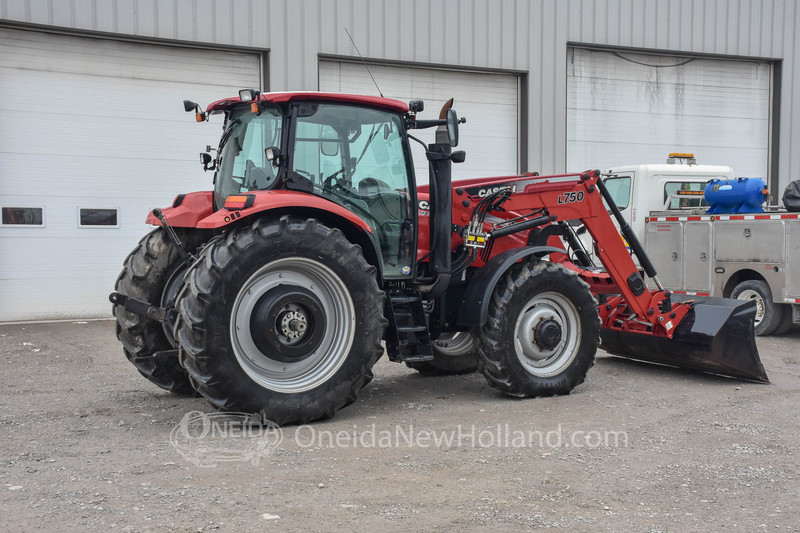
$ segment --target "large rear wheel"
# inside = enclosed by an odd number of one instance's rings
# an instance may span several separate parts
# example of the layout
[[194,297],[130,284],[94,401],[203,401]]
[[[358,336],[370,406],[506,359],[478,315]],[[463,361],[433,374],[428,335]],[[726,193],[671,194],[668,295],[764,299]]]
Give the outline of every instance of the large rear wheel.
[[384,351],[380,343],[387,323],[382,314],[384,295],[376,283],[375,268],[365,261],[359,247],[349,242],[338,229],[331,229],[313,220],[292,219],[285,216],[280,221],[258,220],[253,225],[241,227],[209,245],[187,275],[188,284],[179,297],[176,333],[181,345],[182,363],[189,373],[196,389],[215,406],[228,411],[263,412],[266,418],[281,425],[332,417],[335,411],[353,402],[358,391],[372,379],[371,368]]
[[[114,305],[113,310],[116,319],[115,330],[127,358],[145,378],[162,388],[178,394],[195,395],[186,372],[179,364],[177,356],[169,356],[177,347],[171,328],[151,319],[128,312],[122,306]],[[125,260],[123,269],[116,282],[115,291],[124,295],[138,298],[162,307],[171,307],[183,283],[183,275],[188,267],[182,260],[176,247],[160,227],[146,234]],[[200,246],[207,237],[203,232],[174,228],[184,246],[191,252]]]
[[478,345],[481,370],[491,386],[511,396],[520,397],[549,396],[568,393],[583,381],[594,360],[599,341],[600,322],[595,302],[587,285],[576,275],[566,270],[562,266],[548,262],[524,262],[513,267],[497,284],[490,305],[487,323],[480,329]]

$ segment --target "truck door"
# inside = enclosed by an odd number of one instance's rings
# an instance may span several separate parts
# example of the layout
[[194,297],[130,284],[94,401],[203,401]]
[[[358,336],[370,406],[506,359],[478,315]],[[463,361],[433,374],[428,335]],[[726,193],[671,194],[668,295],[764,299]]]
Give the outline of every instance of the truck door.
[[[612,198],[629,225],[636,231],[632,215],[634,208],[632,199],[634,194],[634,172],[618,173],[610,174],[606,177],[603,180]],[[619,225],[615,219],[613,219],[615,225],[619,230]],[[626,241],[625,245],[630,250]]]

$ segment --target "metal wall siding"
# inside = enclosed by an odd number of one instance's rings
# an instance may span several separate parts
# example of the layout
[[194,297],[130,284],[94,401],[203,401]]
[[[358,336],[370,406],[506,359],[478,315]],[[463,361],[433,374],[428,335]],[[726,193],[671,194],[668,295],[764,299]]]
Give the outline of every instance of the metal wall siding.
[[318,89],[318,55],[357,56],[344,30],[347,26],[365,58],[529,72],[528,145],[530,168],[546,172],[564,170],[566,143],[566,42],[695,53],[782,59],[781,111],[779,160],[782,185],[789,181],[791,169],[800,167],[800,151],[791,149],[800,135],[800,83],[796,35],[800,26],[800,10],[794,0],[407,0],[71,0],[0,0],[0,18],[11,21],[169,40],[269,49],[270,89]]

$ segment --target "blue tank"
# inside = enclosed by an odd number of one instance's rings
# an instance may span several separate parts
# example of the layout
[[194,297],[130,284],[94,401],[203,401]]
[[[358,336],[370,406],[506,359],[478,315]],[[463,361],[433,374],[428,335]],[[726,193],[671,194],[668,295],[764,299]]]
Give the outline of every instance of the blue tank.
[[705,201],[710,207],[707,213],[712,214],[751,213],[760,213],[764,211],[762,205],[767,200],[766,184],[762,178],[738,178],[733,180],[721,179],[711,180],[707,185],[704,192]]

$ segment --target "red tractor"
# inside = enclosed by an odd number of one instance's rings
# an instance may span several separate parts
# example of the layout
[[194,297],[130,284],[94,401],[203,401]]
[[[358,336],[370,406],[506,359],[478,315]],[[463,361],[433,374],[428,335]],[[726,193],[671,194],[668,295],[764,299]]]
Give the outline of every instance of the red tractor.
[[[757,381],[768,381],[753,341],[753,302],[685,297],[646,287],[644,273],[658,286],[654,268],[614,204],[597,171],[555,176],[525,175],[451,182],[451,164],[465,160],[465,153],[456,150],[459,120],[448,101],[437,120],[417,119],[423,102],[329,93],[267,93],[246,89],[237,97],[213,102],[204,112],[194,102],[183,102],[200,122],[219,112],[226,118],[216,155],[200,154],[205,169],[214,171],[214,190],[177,195],[171,207],[151,212],[147,222],[156,226],[129,256],[112,295],[117,335],[129,360],[152,382],[175,393],[198,393],[221,410],[259,412],[277,424],[302,423],[328,417],[352,402],[372,377],[372,367],[386,349],[389,358],[429,375],[481,371],[492,386],[514,397],[564,395],[583,382],[601,340],[609,353]],[[429,163],[429,185],[417,186],[409,142],[422,143]],[[594,238],[602,265],[592,265],[574,230],[580,225]],[[427,145],[409,132],[436,127],[436,141]],[[614,215],[645,273],[635,265],[611,219]]]

